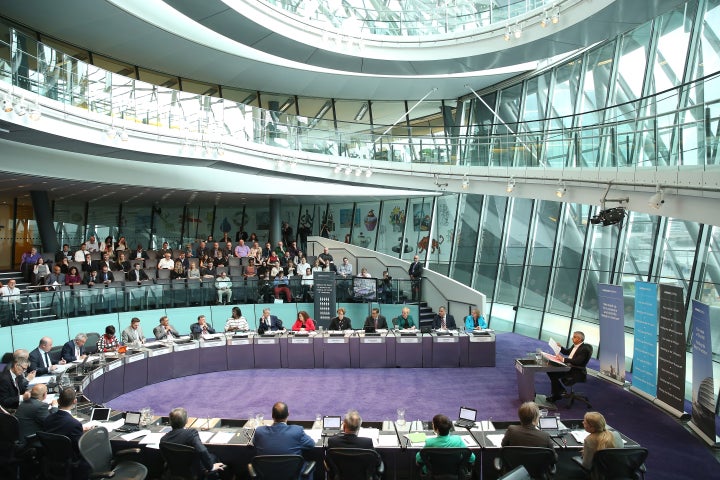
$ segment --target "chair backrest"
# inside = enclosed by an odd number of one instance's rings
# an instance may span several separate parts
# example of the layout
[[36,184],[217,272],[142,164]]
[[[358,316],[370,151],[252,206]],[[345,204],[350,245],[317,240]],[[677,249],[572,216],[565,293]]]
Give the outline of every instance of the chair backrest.
[[161,269],[157,270],[157,278],[160,279],[170,279],[171,275],[171,270],[167,269]]
[[498,480],[533,480],[533,479],[524,467],[521,465],[501,476]]
[[37,431],[37,435],[42,447],[42,465],[45,478],[50,479],[63,479],[70,478],[75,464],[75,454],[71,440],[65,436],[41,431]]
[[629,479],[637,479],[641,477],[640,468],[644,463],[648,455],[648,449],[640,447],[630,447],[628,448],[610,448],[597,451],[594,456],[591,471],[592,478],[601,478],[614,479],[618,478]]
[[544,479],[549,477],[556,462],[554,452],[551,448],[541,447],[513,446],[502,447],[501,455],[503,466],[506,470],[511,470],[521,465],[523,465],[533,479]]
[[379,478],[378,471],[378,466],[381,462],[380,456],[375,450],[356,448],[330,448],[326,454],[326,466],[331,480],[370,480]]
[[20,433],[19,432],[19,423],[16,417],[4,411],[0,411],[0,450],[3,454],[12,452],[16,444],[19,440]]
[[162,442],[158,445],[165,464],[165,474],[171,479],[193,479],[195,476],[194,466],[197,458],[197,453],[194,447],[168,442]]
[[258,478],[270,480],[298,480],[304,463],[303,457],[299,455],[260,455],[253,458],[251,464],[256,473]]
[[106,472],[112,470],[112,452],[107,429],[101,426],[89,430],[83,434],[78,443],[79,450],[81,455],[91,467],[92,472]]
[[468,448],[424,448],[419,452],[420,456],[430,478],[455,478],[462,479],[466,478],[468,473],[467,469],[471,453]]
[[87,336],[87,340],[84,347],[85,353],[90,354],[97,353],[97,342],[100,338],[100,334],[96,332],[90,332],[86,334]]

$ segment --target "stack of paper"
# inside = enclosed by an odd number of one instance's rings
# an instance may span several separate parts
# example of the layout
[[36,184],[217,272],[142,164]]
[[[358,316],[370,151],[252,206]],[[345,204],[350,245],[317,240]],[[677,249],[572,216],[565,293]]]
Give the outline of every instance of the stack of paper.
[[504,436],[504,434],[489,434],[485,437],[496,447],[502,447],[502,440]]

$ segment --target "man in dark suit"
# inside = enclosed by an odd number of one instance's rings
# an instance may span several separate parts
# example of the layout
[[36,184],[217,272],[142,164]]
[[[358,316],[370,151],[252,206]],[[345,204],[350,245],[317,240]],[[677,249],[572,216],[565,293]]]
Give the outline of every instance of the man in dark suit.
[[352,410],[345,415],[341,434],[330,437],[327,442],[329,448],[352,448],[373,449],[372,439],[363,437],[358,437],[358,432],[363,422],[358,411]]
[[148,276],[142,269],[140,263],[135,263],[132,270],[127,273],[127,281],[138,281],[148,280]]
[[281,320],[276,316],[270,314],[270,308],[265,308],[261,317],[258,321],[257,333],[262,334],[269,330],[271,331],[275,331],[284,330],[283,325]]
[[420,288],[422,275],[423,271],[423,267],[419,260],[419,256],[415,255],[411,264],[408,270],[408,274],[411,280],[412,300],[416,301],[420,299]]
[[51,288],[54,289],[54,287],[64,285],[65,279],[65,274],[63,274],[59,265],[54,265],[52,273],[45,277],[45,290],[49,291]]
[[93,267],[91,271],[85,273],[82,280],[82,283],[88,285],[88,287],[92,287],[93,286],[97,283],[99,283],[99,279],[97,271],[95,267]]
[[456,329],[456,324],[453,316],[446,313],[446,310],[444,306],[440,306],[438,310],[438,314],[436,314],[433,320],[433,329]]
[[282,402],[277,402],[273,407],[272,412],[272,416],[274,423],[270,426],[261,426],[256,429],[253,442],[258,455],[302,455],[303,451],[312,450],[315,446],[315,441],[307,435],[301,426],[297,425],[287,425],[287,421],[289,414],[287,405]]
[[49,353],[54,343],[50,337],[42,337],[37,348],[31,351],[29,355],[30,367],[29,367],[31,371],[35,370],[37,375],[46,375],[56,370],[56,364],[65,364],[66,362],[62,359],[58,362],[53,363]]
[[370,316],[366,317],[364,328],[371,327],[378,329],[387,329],[388,327],[386,319],[382,314],[381,316],[379,308],[373,308]]
[[84,346],[87,340],[87,336],[83,333],[78,333],[73,341],[71,340],[64,344],[61,353],[61,358],[67,363],[82,360],[86,357]]
[[[516,446],[539,447],[549,448],[555,452],[555,445],[548,432],[537,429],[540,416],[540,412],[538,406],[533,402],[525,402],[518,408],[518,415],[521,425],[510,425],[507,430],[502,440],[502,446]],[[555,453],[555,460],[557,461],[557,453]]]
[[75,389],[72,387],[67,387],[61,390],[58,400],[58,410],[48,415],[45,419],[42,431],[64,436],[69,438],[72,444],[74,451],[74,455],[73,459],[77,462],[73,472],[72,478],[75,480],[89,478],[90,466],[80,457],[78,443],[80,438],[84,432],[84,427],[78,420],[73,417],[71,410],[77,402]]
[[29,364],[27,357],[19,357],[15,353],[12,364],[0,374],[0,405],[5,408],[17,409],[20,403],[30,398],[30,392],[26,390],[28,382],[35,378],[35,372],[30,372],[26,377],[24,374]]
[[85,259],[84,261],[81,265],[81,271],[87,273],[93,271],[91,270],[96,270],[95,262],[92,261],[91,255],[92,254],[88,253],[85,255]]
[[212,334],[216,334],[215,330],[212,326],[208,324],[204,315],[199,315],[196,323],[191,324],[190,328],[191,334],[197,335]]
[[102,283],[107,284],[114,281],[114,275],[109,269],[108,265],[103,264],[100,269],[98,276],[98,282]]
[[57,400],[53,400],[49,406],[45,401],[47,397],[47,387],[44,383],[33,386],[30,392],[30,398],[20,404],[15,414],[18,421],[20,442],[25,445],[26,436],[33,435],[38,431],[44,429],[44,421],[48,415],[58,410],[58,404]]
[[557,355],[557,361],[570,365],[571,367],[570,372],[547,372],[551,382],[551,395],[546,397],[547,401],[554,402],[562,398],[562,395],[566,392],[562,382],[570,382],[575,383],[586,378],[586,366],[592,355],[593,347],[584,343],[585,335],[580,330],[573,333],[572,340],[573,344],[572,348],[566,348],[557,343],[560,348],[560,354]]
[[171,443],[189,446],[193,447],[198,453],[199,462],[193,467],[198,478],[205,478],[203,474],[207,471],[211,471],[215,472],[223,470],[225,466],[223,463],[218,462],[214,455],[210,454],[205,446],[202,442],[196,429],[186,429],[185,426],[187,422],[187,411],[183,408],[174,408],[169,415],[169,421],[172,431],[168,432],[161,438],[160,443]]

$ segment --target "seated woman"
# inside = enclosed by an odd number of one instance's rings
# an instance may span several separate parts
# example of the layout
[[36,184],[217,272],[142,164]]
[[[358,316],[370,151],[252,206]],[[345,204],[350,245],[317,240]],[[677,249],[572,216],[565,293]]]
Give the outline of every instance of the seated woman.
[[584,439],[582,454],[582,465],[584,469],[591,470],[593,459],[596,452],[608,448],[623,448],[624,444],[621,437],[617,431],[608,431],[604,416],[598,412],[587,412],[584,417],[583,422],[584,429],[590,434]]
[[470,312],[472,313],[465,318],[465,328],[467,331],[476,330],[487,329],[487,324],[484,318],[480,313],[479,309],[475,308]]
[[351,320],[349,317],[345,317],[345,308],[341,307],[337,309],[337,316],[332,319],[329,325],[328,330],[347,330],[352,328],[351,324]]
[[255,266],[255,259],[253,258],[249,258],[248,262],[249,262],[247,266],[245,266],[243,270],[243,274],[244,278],[255,277],[257,276],[257,270]]
[[125,237],[121,236],[115,246],[115,250],[116,252],[120,251],[124,251],[128,250],[128,248]]
[[116,351],[119,345],[119,341],[115,335],[115,327],[111,325],[108,325],[105,330],[105,334],[99,337],[97,344],[97,348],[99,352],[109,352]]
[[270,271],[267,265],[267,262],[263,260],[259,265],[256,270],[257,270],[257,277],[262,278],[269,274]]
[[316,327],[314,322],[306,311],[299,311],[296,322],[293,324],[292,331],[315,331]]
[[171,272],[171,279],[175,280],[176,279],[180,279],[188,277],[184,269],[181,261],[177,260],[175,263],[174,268]]
[[65,277],[65,284],[69,286],[73,286],[78,285],[82,283],[82,279],[78,271],[77,267],[71,266],[69,270]]
[[199,269],[198,269],[196,264],[193,260],[193,262],[190,262],[189,267],[187,271],[187,278],[199,278],[201,277],[201,273]]
[[45,277],[49,276],[50,271],[48,267],[45,263],[43,258],[41,256],[37,261],[33,268],[33,283],[36,285],[43,285],[45,282]]
[[117,253],[117,261],[112,264],[112,270],[117,271],[122,271],[126,273],[130,271],[131,267],[130,262],[126,260],[126,257],[124,252],[121,251]]

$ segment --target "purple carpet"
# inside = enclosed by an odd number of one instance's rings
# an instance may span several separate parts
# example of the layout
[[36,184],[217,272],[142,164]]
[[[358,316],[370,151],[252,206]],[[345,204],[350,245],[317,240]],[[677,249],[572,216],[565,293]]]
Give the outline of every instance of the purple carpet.
[[[497,366],[493,368],[405,369],[372,369],[250,370],[213,373],[172,380],[146,387],[119,397],[108,403],[115,409],[131,411],[150,406],[157,415],[165,415],[175,406],[185,406],[192,417],[247,418],[261,412],[268,418],[274,401],[288,402],[291,418],[309,420],[318,415],[340,415],[351,408],[358,409],[366,420],[395,419],[397,407],[406,408],[406,418],[428,420],[438,412],[455,418],[460,406],[478,408],[479,417],[497,420],[515,420],[518,405],[514,359],[533,351],[545,343],[519,335],[506,333],[497,335]],[[588,382],[580,389],[590,397],[594,409],[603,413],[608,422],[651,451],[647,463],[647,479],[720,478],[720,469],[713,453],[680,422],[639,397],[605,381],[589,377]],[[581,403],[569,410],[560,407],[561,417],[579,419],[587,411]],[[536,380],[536,390],[541,393],[549,392],[549,380],[540,374]],[[597,370],[597,360],[589,365]]]

